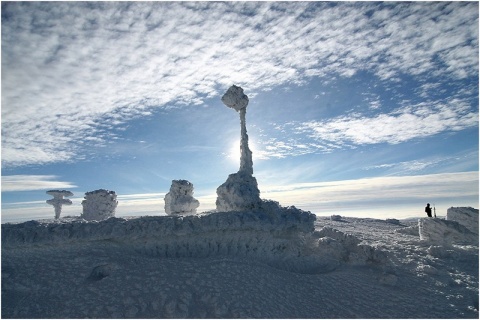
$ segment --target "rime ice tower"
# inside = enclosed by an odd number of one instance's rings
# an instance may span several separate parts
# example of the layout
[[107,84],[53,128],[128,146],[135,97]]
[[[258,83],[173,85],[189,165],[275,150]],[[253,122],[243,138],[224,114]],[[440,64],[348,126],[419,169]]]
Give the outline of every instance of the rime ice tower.
[[46,203],[54,206],[55,214],[55,219],[59,219],[61,213],[62,205],[71,205],[72,201],[68,199],[63,199],[64,195],[66,197],[73,196],[73,193],[69,191],[65,190],[50,190],[46,192],[46,193],[54,197],[53,199],[50,199],[46,201]]
[[165,203],[165,212],[169,215],[192,215],[196,214],[196,210],[199,206],[199,201],[193,197],[193,184],[186,180],[172,180],[172,184],[170,188],[170,191],[166,194],[164,199]]
[[253,177],[253,168],[252,153],[248,146],[248,137],[246,127],[246,109],[249,101],[248,97],[244,94],[242,88],[234,85],[232,85],[223,96],[221,100],[226,106],[240,113],[241,134],[240,147],[241,154],[240,163],[240,170],[236,173],[230,174],[226,182],[217,188],[217,196],[216,205],[217,211],[238,211],[249,210],[259,208],[261,204],[260,193],[255,177]]
[[84,199],[82,202],[83,210],[81,217],[86,220],[95,220],[100,221],[115,216],[115,210],[118,204],[116,192],[103,189],[99,189],[91,192],[86,192]]

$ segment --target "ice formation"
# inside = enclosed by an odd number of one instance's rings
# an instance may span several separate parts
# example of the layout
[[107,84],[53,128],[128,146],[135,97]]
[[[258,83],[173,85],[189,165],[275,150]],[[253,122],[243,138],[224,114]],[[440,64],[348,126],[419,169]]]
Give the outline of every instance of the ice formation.
[[252,257],[278,269],[302,273],[317,273],[333,271],[342,264],[366,265],[374,261],[383,261],[385,257],[375,248],[360,244],[360,239],[330,228],[324,228],[315,232],[315,215],[293,207],[281,207],[278,203],[271,201],[263,201],[261,209],[248,212],[217,212],[204,215],[146,217],[135,219],[112,218],[96,222],[88,222],[81,220],[71,222],[43,224],[36,221],[10,225],[2,225],[2,248],[10,248],[43,245],[52,245],[74,243],[97,243],[101,241],[113,241],[118,244],[124,244],[137,252],[151,256],[171,258],[239,257]]
[[474,244],[478,245],[478,234],[471,232],[468,228],[455,221],[445,220],[438,218],[420,218],[418,224],[418,228],[421,241],[422,240],[436,243],[442,245],[449,245],[453,243],[458,244]]
[[455,221],[462,225],[471,231],[477,234],[479,233],[479,210],[469,207],[452,207],[447,210],[446,220]]
[[194,189],[193,184],[186,180],[172,180],[172,184],[170,188],[170,191],[166,194],[164,199],[165,203],[165,212],[169,215],[189,215],[196,214],[196,210],[199,206],[199,201],[193,197]]
[[85,193],[84,201],[82,201],[83,211],[81,217],[86,220],[95,220],[100,221],[115,216],[115,210],[118,204],[117,197],[114,191],[102,189],[97,190]]
[[223,96],[221,100],[226,106],[235,110],[240,113],[241,131],[240,150],[241,152],[239,172],[229,175],[226,182],[217,188],[217,196],[216,205],[217,211],[238,211],[255,209],[261,207],[260,193],[256,179],[253,176],[253,166],[252,153],[248,146],[248,137],[246,127],[246,109],[249,101],[242,88],[234,85],[232,85]]
[[53,199],[50,199],[46,201],[46,203],[54,206],[55,214],[55,219],[59,219],[61,214],[62,206],[63,205],[71,205],[72,201],[68,199],[64,199],[64,197],[68,197],[73,196],[73,193],[69,191],[65,190],[50,190],[46,192],[46,193],[54,197]]

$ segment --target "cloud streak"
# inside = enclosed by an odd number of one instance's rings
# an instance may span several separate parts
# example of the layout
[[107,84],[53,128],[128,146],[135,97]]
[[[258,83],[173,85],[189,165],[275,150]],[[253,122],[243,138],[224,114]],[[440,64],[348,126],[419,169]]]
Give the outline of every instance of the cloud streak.
[[59,181],[57,176],[53,175],[11,175],[9,176],[2,176],[1,183],[2,188],[1,192],[26,191],[38,190],[61,189],[67,189],[74,188],[78,187],[70,182]]
[[[262,158],[283,158],[287,156],[293,156],[312,153],[328,153],[337,149],[354,148],[360,146],[385,143],[390,144],[397,144],[417,139],[425,138],[445,132],[454,132],[478,126],[479,117],[478,110],[472,109],[468,99],[451,98],[451,99],[409,104],[387,113],[378,113],[372,116],[367,116],[360,113],[353,113],[338,117],[319,121],[315,120],[303,122],[289,122],[283,125],[275,125],[275,129],[282,133],[276,138],[269,138],[258,143],[264,147],[259,152]],[[289,137],[287,140],[282,139],[283,135]]]
[[[71,2],[59,3],[37,2],[2,3],[2,161],[4,166],[67,161],[84,157],[87,146],[107,144],[115,135],[113,129],[133,118],[148,115],[152,108],[202,104],[205,98],[216,96],[220,89],[239,82],[251,93],[284,84],[302,84],[314,77],[349,77],[360,71],[372,72],[381,79],[392,80],[402,73],[414,76],[436,75],[458,80],[478,75],[478,3],[399,3],[391,4],[369,3],[271,2],[167,2]],[[385,120],[395,122],[403,120],[401,115],[387,115],[376,119],[338,119],[330,125],[332,130],[339,130],[346,124],[374,125],[375,121]],[[304,125],[318,136],[364,143],[375,138],[363,135],[334,133],[333,137],[319,131],[315,122]]]

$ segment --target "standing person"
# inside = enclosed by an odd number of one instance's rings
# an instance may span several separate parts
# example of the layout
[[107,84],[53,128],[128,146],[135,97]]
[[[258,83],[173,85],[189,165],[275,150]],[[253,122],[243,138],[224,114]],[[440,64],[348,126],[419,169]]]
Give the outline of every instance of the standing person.
[[429,203],[428,202],[425,208],[425,212],[426,212],[428,217],[432,217],[432,211]]

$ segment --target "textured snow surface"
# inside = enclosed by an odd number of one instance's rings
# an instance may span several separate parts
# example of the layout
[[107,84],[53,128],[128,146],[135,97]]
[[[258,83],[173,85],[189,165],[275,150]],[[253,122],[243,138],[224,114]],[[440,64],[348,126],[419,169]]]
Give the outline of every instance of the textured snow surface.
[[196,210],[200,204],[198,200],[193,197],[194,189],[193,184],[186,180],[173,180],[169,192],[165,195],[164,199],[165,203],[165,212],[170,215],[191,215],[196,214]]
[[56,220],[2,225],[2,318],[76,318],[80,317],[113,318],[478,318],[478,245],[446,246],[421,241],[418,236],[394,232],[397,228],[415,226],[417,222],[390,223],[385,220],[345,218],[335,222],[328,217],[317,217],[293,207],[282,208],[273,202],[265,202],[260,211],[219,213],[181,217],[145,217],[134,219],[113,218],[98,222]]
[[456,221],[467,228],[471,231],[477,234],[479,233],[479,210],[469,207],[452,207],[447,210],[446,220]]
[[446,220],[438,218],[423,218],[418,220],[419,234],[422,240],[440,243],[447,245],[453,243],[461,244],[465,243],[478,245],[479,236],[478,235],[478,222],[479,210],[469,207],[462,207],[452,208],[454,207],[447,209],[447,215]]

